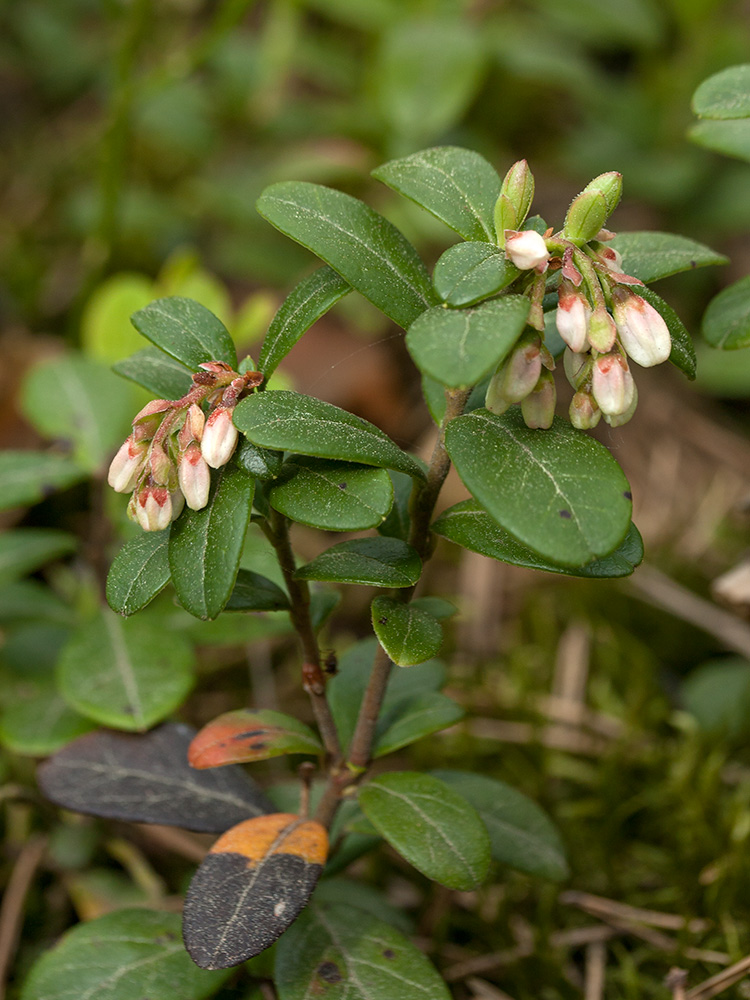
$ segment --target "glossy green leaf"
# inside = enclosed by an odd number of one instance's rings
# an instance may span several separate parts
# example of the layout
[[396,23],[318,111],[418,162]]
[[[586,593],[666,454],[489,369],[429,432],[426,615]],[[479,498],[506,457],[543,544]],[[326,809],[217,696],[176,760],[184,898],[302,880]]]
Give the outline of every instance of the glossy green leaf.
[[263,342],[257,367],[268,379],[280,362],[308,329],[338,301],[352,289],[349,283],[330,267],[326,266],[317,270],[300,282],[284,301],[273,319]]
[[77,629],[63,649],[57,667],[60,690],[67,702],[80,713],[104,725],[126,730],[145,730],[166,717],[182,703],[193,684],[194,658],[191,645],[179,634],[165,630],[162,620],[149,619],[146,614],[123,620],[105,607],[95,618]]
[[249,474],[262,481],[273,481],[279,476],[283,463],[283,452],[259,447],[245,438],[241,438],[235,453],[235,462]]
[[107,602],[113,610],[122,615],[129,616],[145,607],[169,582],[170,576],[168,557],[169,530],[157,532],[143,532],[126,543],[114,559],[107,578],[106,593]]
[[691,380],[695,378],[697,365],[695,350],[691,336],[675,311],[668,304],[649,288],[644,287],[638,289],[638,293],[658,311],[664,320],[669,330],[671,339],[671,351],[669,360]]
[[608,244],[622,254],[622,266],[625,273],[636,277],[647,284],[673,274],[709,265],[724,264],[728,262],[728,258],[695,241],[680,235],[659,232],[643,231],[621,233]]
[[402,327],[407,328],[418,314],[434,302],[434,296],[426,269],[414,248],[399,230],[378,213],[352,196],[320,185],[303,182],[280,182],[266,189],[257,202],[258,212],[278,229],[316,254],[338,273],[353,287]]
[[716,152],[750,162],[750,118],[723,121],[713,120],[699,121],[688,130],[688,137],[698,145]]
[[451,889],[474,889],[487,876],[490,860],[490,839],[481,818],[465,798],[437,778],[414,772],[397,772],[378,776],[359,789],[358,800],[363,812],[393,848],[427,877]]
[[494,207],[500,193],[501,181],[496,171],[481,155],[473,151],[451,146],[443,146],[418,152],[406,157],[388,162],[372,172],[374,177],[427,210],[466,239],[495,243]]
[[637,529],[632,522],[623,543],[612,553],[579,567],[561,566],[541,556],[520,542],[504,529],[474,499],[461,502],[445,511],[432,525],[432,531],[474,552],[511,564],[548,572],[588,578],[612,578],[630,575],[643,559],[643,542]]
[[445,251],[436,263],[433,275],[433,285],[441,300],[454,308],[470,305],[497,293],[512,282],[521,273],[506,257],[500,248],[490,243],[473,241],[455,245]]
[[371,612],[374,631],[382,647],[397,666],[405,667],[420,663],[434,656],[439,650],[442,643],[442,629],[438,620],[425,611],[384,596],[378,596],[372,601]]
[[469,802],[477,811],[487,828],[490,838],[493,859],[514,869],[533,875],[559,880],[566,878],[569,873],[564,848],[556,828],[541,808],[523,794],[505,783],[483,775],[457,770],[440,770],[432,772],[434,776],[445,782]]
[[162,350],[192,370],[196,370],[201,363],[213,360],[226,362],[236,369],[237,357],[233,342],[223,323],[210,311],[194,300],[175,296],[159,299],[134,314],[132,318],[133,325],[145,337]]
[[414,484],[413,479],[404,473],[391,470],[389,474],[393,485],[393,503],[387,516],[377,527],[378,533],[385,536],[408,540],[411,528],[411,520],[409,506]]
[[2,711],[0,715],[0,743],[12,752],[32,756],[46,756],[55,752],[94,727],[95,723],[76,712],[67,704],[57,691],[52,678],[47,682],[26,679],[16,692],[4,692]]
[[280,390],[255,394],[241,401],[235,409],[234,420],[236,426],[254,443],[263,447],[294,451],[307,455],[396,469],[414,477],[423,478],[423,471],[412,458],[398,448],[386,434],[369,422],[331,404],[294,392]]
[[713,119],[738,119],[750,117],[750,64],[744,64],[726,68],[704,80],[695,91],[692,100],[692,110],[699,117]]
[[193,739],[188,752],[188,760],[191,766],[198,769],[203,769],[267,759],[286,754],[296,753],[319,754],[323,749],[319,739],[310,728],[296,719],[283,713],[266,709],[242,709],[224,713],[205,725]]
[[285,477],[269,492],[269,501],[272,507],[293,520],[326,530],[343,531],[359,530],[377,526],[383,522],[393,502],[393,486],[387,470],[349,463],[335,462],[301,456],[288,461],[284,467]]
[[228,976],[227,972],[209,972],[199,969],[190,959],[182,943],[180,914],[144,909],[123,909],[76,925],[64,935],[54,948],[42,955],[33,967],[21,992],[21,1000],[110,1000],[143,1000],[147,997],[162,998],[171,996],[186,1000],[201,1000],[214,994]]
[[20,528],[7,530],[0,535],[0,584],[10,582],[38,569],[46,563],[66,555],[75,550],[76,542],[75,537],[64,531],[42,528]]
[[[342,746],[348,748],[361,704],[370,676],[377,645],[375,637],[355,643],[339,658],[338,673],[328,681],[326,693]],[[446,668],[439,660],[429,660],[405,670],[392,672],[381,709],[384,718],[394,705],[419,694],[437,691],[446,683]]]
[[64,489],[86,477],[86,472],[68,456],[35,451],[2,451],[0,455],[0,510],[35,504],[59,490]]
[[437,692],[426,692],[405,699],[395,704],[387,711],[381,715],[377,729],[373,757],[377,758],[383,756],[454,724],[462,719],[465,713],[463,708],[451,699]]
[[229,611],[251,612],[285,610],[289,607],[289,601],[286,594],[276,583],[264,576],[249,570],[239,569],[234,588],[224,610]]
[[750,343],[750,276],[746,276],[718,293],[710,302],[702,320],[702,333],[705,339],[712,347],[728,350],[733,350],[745,347]]
[[450,1000],[448,988],[424,955],[394,927],[357,907],[339,903],[317,902],[315,898],[278,942],[275,959],[275,983],[280,1000],[307,1000],[312,997],[335,1000]]
[[415,550],[402,540],[386,537],[369,537],[345,541],[332,547],[299,569],[296,574],[297,578],[304,579],[387,587],[407,587],[416,583],[421,574],[422,564]]
[[478,382],[505,359],[525,327],[530,301],[524,296],[510,295],[466,310],[454,310],[438,307],[425,311],[409,328],[406,339],[407,348],[420,370],[445,386],[452,388],[465,388]]
[[179,399],[189,391],[192,383],[191,370],[157,347],[146,347],[131,356],[112,365],[112,369],[118,374],[144,387],[155,394],[158,398],[169,399]]
[[129,432],[132,419],[132,390],[106,366],[99,362],[70,353],[47,360],[33,367],[23,383],[21,402],[24,415],[43,436],[72,443],[74,461],[88,471],[102,471]]
[[316,888],[311,901],[312,904],[322,904],[345,905],[373,916],[406,934],[414,933],[414,920],[403,909],[389,902],[384,892],[362,881],[341,877],[327,877],[320,882]]
[[172,579],[178,599],[183,607],[198,619],[213,619],[220,613],[229,599],[235,584],[253,499],[254,480],[231,462],[212,474],[212,484],[207,506],[198,511],[186,509],[172,525],[169,541],[169,563]]
[[482,409],[449,422],[446,432],[446,447],[458,473],[471,493],[496,521],[522,543],[556,564],[578,568],[598,557],[609,555],[623,542],[631,522],[632,500],[629,485],[620,467],[601,444],[557,417],[550,430],[531,430],[525,426],[520,410],[513,409],[499,417]]

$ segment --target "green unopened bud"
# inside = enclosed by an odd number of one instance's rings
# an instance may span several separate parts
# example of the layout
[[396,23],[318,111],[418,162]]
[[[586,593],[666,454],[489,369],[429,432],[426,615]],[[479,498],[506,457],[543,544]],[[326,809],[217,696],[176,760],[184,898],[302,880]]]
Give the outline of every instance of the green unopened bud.
[[571,423],[576,429],[587,430],[596,426],[601,418],[601,412],[590,392],[580,391],[574,395],[569,408],[569,415]]
[[602,192],[595,190],[583,190],[572,202],[567,213],[563,231],[563,235],[576,245],[582,245],[593,239],[599,233],[608,215],[606,198]]
[[607,216],[611,215],[617,206],[620,200],[622,192],[622,176],[619,172],[613,171],[609,171],[598,176],[591,181],[584,189],[583,193],[594,191],[602,194],[605,200]]
[[530,394],[523,399],[521,403],[522,416],[527,427],[534,429],[548,429],[552,424],[554,418],[556,399],[556,389],[553,375],[544,368],[535,387]]
[[565,373],[569,382],[574,389],[578,390],[590,379],[593,363],[593,359],[590,353],[586,352],[582,353],[574,353],[570,348],[566,348],[563,357],[563,364]]
[[504,246],[505,239],[504,234],[506,230],[518,230],[526,218],[530,209],[534,193],[534,179],[526,160],[521,160],[514,163],[504,178],[501,189],[501,193],[495,206],[495,222],[499,245]]

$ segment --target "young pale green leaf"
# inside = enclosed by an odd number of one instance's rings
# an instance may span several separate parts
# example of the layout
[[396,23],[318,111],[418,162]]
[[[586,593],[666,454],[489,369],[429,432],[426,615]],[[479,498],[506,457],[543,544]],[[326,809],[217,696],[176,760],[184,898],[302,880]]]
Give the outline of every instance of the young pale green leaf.
[[676,313],[668,304],[649,288],[643,287],[636,291],[660,313],[668,328],[671,339],[671,351],[669,360],[691,380],[695,379],[697,361],[692,339],[688,331]]
[[180,928],[180,914],[144,909],[122,909],[77,925],[67,932],[53,949],[43,954],[33,967],[21,992],[21,1000],[121,1000],[142,1000],[146,997],[178,997],[182,1000],[201,1000],[216,993],[227,976],[227,972],[206,972],[193,964],[183,946]]
[[420,313],[435,301],[426,269],[414,248],[397,228],[363,202],[344,193],[319,185],[306,182],[280,182],[266,189],[257,202],[258,212],[279,230],[315,253],[337,272],[352,286],[403,328],[407,328]]
[[500,193],[501,181],[493,167],[478,153],[457,147],[443,146],[418,152],[406,157],[388,162],[371,172],[374,177],[427,210],[467,240],[495,243],[494,207]]
[[205,725],[193,739],[188,752],[188,760],[191,766],[198,769],[214,768],[231,764],[252,762],[292,753],[320,754],[323,748],[315,733],[308,727],[294,718],[283,713],[265,709],[259,710],[243,709],[224,713]]
[[605,447],[557,417],[549,430],[529,430],[517,408],[498,416],[481,409],[450,421],[446,431],[446,447],[461,479],[476,499],[498,523],[522,543],[558,565],[580,567],[612,552],[623,542],[631,521],[632,499],[628,483],[622,471]]
[[74,536],[66,532],[53,529],[39,528],[20,528],[7,530],[0,535],[0,584],[12,582],[41,567],[46,563],[66,555],[75,550],[76,542]]
[[457,770],[436,770],[433,775],[446,783],[468,801],[477,811],[487,828],[490,838],[493,859],[519,871],[555,880],[565,879],[569,873],[564,848],[556,828],[540,807],[524,795],[505,783],[483,775]]
[[160,398],[167,399],[179,399],[189,391],[192,383],[191,370],[157,347],[146,347],[126,359],[116,362],[112,367],[116,373],[146,388]]
[[171,526],[168,554],[172,580],[179,601],[189,613],[200,619],[215,619],[231,596],[237,575],[254,494],[254,480],[231,462],[212,474],[212,484],[207,506],[197,511],[187,509]]
[[213,360],[226,362],[236,369],[237,357],[233,342],[223,323],[210,311],[194,300],[175,296],[159,299],[134,314],[131,321],[140,333],[163,351],[170,355],[193,371],[202,363]]
[[70,705],[84,715],[104,725],[123,730],[145,730],[166,717],[180,705],[193,685],[194,656],[191,645],[179,634],[166,632],[161,621],[149,620],[145,614],[124,621],[105,607],[95,618],[77,629],[62,650],[57,668],[60,691]]
[[748,161],[750,161],[750,117],[732,120],[718,121],[707,120],[696,123],[688,131],[688,137],[698,145],[718,153]]
[[465,388],[478,382],[505,359],[525,327],[529,306],[528,297],[517,295],[510,295],[464,310],[452,310],[438,306],[423,313],[410,327],[406,339],[407,348],[420,370],[445,386],[452,388]]
[[201,832],[220,833],[251,816],[260,816],[274,811],[274,806],[240,766],[232,766],[201,771],[189,767],[187,753],[196,730],[181,724],[165,723],[143,734],[132,734],[101,730],[82,736],[39,766],[37,776],[41,790],[48,799],[64,808],[103,817],[135,822],[166,824]]
[[561,566],[545,558],[521,543],[502,527],[474,499],[461,502],[445,511],[432,525],[432,531],[474,552],[511,564],[548,572],[588,578],[612,578],[630,575],[643,559],[644,552],[642,539],[635,525],[631,524],[624,541],[613,553],[579,567]]
[[496,294],[512,282],[521,273],[506,257],[501,248],[486,242],[465,242],[454,246],[445,251],[436,263],[433,275],[433,286],[443,302],[454,307],[466,307]]
[[94,723],[69,707],[59,694],[52,678],[37,679],[28,677],[16,690],[3,690],[3,707],[0,716],[0,743],[12,752],[32,756],[46,756],[55,752],[94,727]]
[[86,477],[86,472],[70,456],[34,451],[2,451],[0,455],[0,510],[34,504],[59,490],[63,490]]
[[260,352],[258,367],[268,379],[280,362],[309,328],[337,302],[351,290],[349,283],[330,267],[325,266],[318,269],[297,285],[284,301],[271,322]]
[[[339,658],[338,673],[328,681],[326,693],[342,746],[347,748],[351,740],[360,706],[371,673],[373,661],[377,648],[377,641],[372,638],[355,643]],[[429,660],[412,667],[408,670],[394,672],[390,678],[383,705],[382,712],[386,715],[394,705],[410,697],[427,692],[437,691],[445,684],[446,674],[444,665],[439,660]]]
[[315,898],[278,942],[275,959],[275,983],[280,1000],[308,1000],[311,996],[335,1000],[449,1000],[450,994],[447,987],[425,956],[394,927],[357,907],[337,902],[316,902]]
[[235,426],[252,442],[263,447],[293,451],[306,455],[395,469],[417,478],[424,479],[424,474],[415,460],[399,449],[385,433],[371,423],[331,404],[295,392],[279,390],[251,395],[236,406],[234,417]]
[[636,277],[647,284],[679,272],[692,270],[698,267],[728,263],[728,258],[697,242],[680,235],[659,232],[643,231],[621,233],[608,244],[622,255],[622,268],[625,273]]
[[706,661],[691,671],[681,686],[680,700],[685,710],[694,716],[702,730],[719,735],[724,739],[734,739],[747,736],[750,720],[750,661],[741,657],[724,657]]
[[276,583],[264,576],[249,570],[239,569],[234,587],[224,611],[252,612],[286,610],[289,606],[289,601],[287,595]]
[[475,889],[487,875],[491,853],[488,832],[476,810],[460,795],[442,781],[429,775],[412,772],[396,772],[379,776],[362,787],[357,796],[363,812],[393,848],[427,877],[451,889]]
[[393,486],[387,470],[367,466],[322,460],[303,456],[294,458],[285,464],[284,471],[288,477],[279,482],[269,493],[269,502],[273,508],[296,521],[326,530],[343,531],[360,530],[377,526],[383,522],[393,503]]
[[387,711],[381,714],[377,729],[373,757],[381,757],[454,724],[462,719],[465,713],[463,708],[451,699],[438,692],[427,692],[406,698],[395,704]]
[[283,452],[259,447],[245,438],[241,438],[235,453],[235,462],[250,475],[265,482],[277,479],[281,471],[283,463]]
[[705,339],[712,347],[727,350],[733,350],[745,347],[750,343],[750,276],[746,276],[723,290],[712,299],[704,315],[702,323],[702,333]]
[[750,64],[743,64],[724,69],[703,81],[696,90],[692,99],[692,110],[698,117],[712,119],[741,119],[750,117]]
[[386,587],[406,587],[414,585],[421,575],[422,563],[415,550],[399,539],[384,537],[369,537],[342,542],[334,546],[300,568],[296,573],[297,579],[303,579]]
[[101,471],[127,435],[132,419],[132,390],[103,364],[73,353],[42,362],[31,369],[23,384],[21,402],[24,415],[43,436],[72,443],[74,461],[87,471]]
[[439,650],[442,643],[442,629],[439,621],[427,612],[384,596],[374,598],[371,607],[371,613],[374,631],[380,644],[395,664],[404,667],[420,663],[434,656]]
[[107,578],[106,591],[107,602],[113,610],[122,615],[129,616],[145,607],[167,584],[170,578],[168,555],[169,529],[158,532],[143,532],[126,543],[114,559]]

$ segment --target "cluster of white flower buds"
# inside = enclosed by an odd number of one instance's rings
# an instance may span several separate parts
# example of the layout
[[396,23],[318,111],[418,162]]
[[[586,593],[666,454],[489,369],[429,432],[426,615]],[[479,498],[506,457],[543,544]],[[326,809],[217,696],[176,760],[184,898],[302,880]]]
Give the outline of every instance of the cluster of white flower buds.
[[[233,455],[238,441],[238,432],[233,423],[232,416],[236,402],[263,381],[262,373],[251,371],[240,374],[223,362],[212,361],[199,366],[201,370],[193,376],[193,385],[188,393],[179,400],[157,399],[147,404],[133,419],[132,431],[115,456],[109,468],[108,483],[118,493],[132,493],[127,514],[146,531],[161,531],[178,517],[184,506],[198,511],[207,505],[210,488],[210,470],[224,466]],[[209,411],[206,418],[203,406]]]
[[528,214],[534,194],[534,181],[525,159],[513,165],[504,180],[495,211],[498,240],[510,261],[525,274],[522,285],[531,302],[526,331],[490,381],[485,404],[492,412],[501,413],[514,403],[520,403],[525,422],[531,428],[549,428],[555,411],[554,359],[543,343],[545,324],[542,302],[546,291],[557,289],[556,327],[565,345],[564,370],[575,391],[569,413],[572,424],[581,429],[594,428],[601,418],[614,427],[629,421],[636,408],[637,392],[627,358],[646,368],[668,360],[672,340],[666,323],[658,311],[630,286],[643,284],[639,279],[623,273],[620,255],[606,244],[616,235],[603,227],[620,199],[622,184],[621,174],[612,171],[595,178],[571,203],[561,232],[520,229]]

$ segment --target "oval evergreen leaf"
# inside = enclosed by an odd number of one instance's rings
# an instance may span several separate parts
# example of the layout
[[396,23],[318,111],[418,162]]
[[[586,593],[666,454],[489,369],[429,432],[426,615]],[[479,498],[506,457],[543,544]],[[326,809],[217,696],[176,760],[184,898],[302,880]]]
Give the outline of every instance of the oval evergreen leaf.
[[237,965],[264,950],[276,940],[297,917],[307,902],[323,869],[327,857],[328,841],[326,830],[318,823],[292,814],[279,813],[247,820],[227,831],[213,846],[193,878],[186,897],[183,915],[183,935],[186,947],[196,964],[205,969],[219,969]]
[[407,348],[420,370],[449,388],[465,388],[475,384],[505,359],[525,327],[530,301],[524,296],[512,295],[484,303],[471,309],[455,310],[437,307],[424,312],[410,327],[406,339]]
[[388,710],[381,713],[377,729],[373,757],[377,759],[456,723],[462,719],[465,713],[463,708],[451,699],[437,692],[424,692],[404,699],[391,706]]
[[204,620],[216,618],[228,601],[235,585],[246,532],[250,518],[255,481],[231,462],[213,473],[208,505],[199,511],[186,509],[171,526],[168,555],[172,580],[180,604],[191,614]]
[[638,293],[657,310],[664,320],[668,328],[671,339],[671,350],[669,360],[691,380],[695,380],[697,361],[694,346],[690,334],[676,313],[668,304],[649,288],[644,287],[637,289]]
[[169,582],[170,574],[168,559],[169,530],[158,532],[143,532],[126,543],[115,558],[108,574],[106,588],[106,596],[109,606],[120,615],[129,616],[145,607]]
[[738,119],[750,117],[750,65],[744,64],[726,68],[704,80],[695,91],[692,100],[692,110],[699,117],[711,119]]
[[642,231],[621,233],[608,244],[622,254],[622,266],[625,273],[636,277],[647,284],[679,272],[692,270],[698,267],[728,263],[728,258],[697,242],[680,235],[658,232]]
[[442,629],[439,621],[426,611],[384,596],[374,598],[371,607],[371,613],[374,631],[379,642],[394,663],[399,666],[405,667],[420,663],[434,656],[439,650],[442,643]]
[[351,291],[351,286],[332,268],[326,266],[318,269],[300,282],[286,298],[272,320],[262,346],[257,367],[268,379],[281,361],[309,328],[337,302]]
[[403,328],[407,328],[417,315],[434,302],[434,296],[425,267],[414,248],[397,228],[382,216],[358,199],[330,188],[306,182],[281,182],[268,187],[257,201],[258,212],[279,230],[312,251],[343,277],[347,282]]
[[201,363],[213,360],[226,362],[236,369],[237,357],[233,341],[221,320],[199,303],[191,299],[175,296],[156,300],[133,315],[130,320],[139,332],[159,348],[192,370],[196,370]]
[[460,307],[470,305],[497,293],[512,282],[521,273],[506,257],[503,251],[492,243],[470,241],[448,248],[437,261],[433,275],[433,284],[437,293],[444,302],[454,307]]
[[643,543],[637,528],[632,523],[622,544],[611,554],[579,567],[568,567],[555,564],[521,543],[502,527],[474,499],[461,502],[445,511],[432,525],[432,530],[437,534],[482,555],[515,565],[548,572],[587,578],[612,578],[630,575],[643,559]]
[[241,401],[235,409],[234,423],[250,441],[263,447],[293,451],[306,455],[395,469],[417,478],[424,479],[424,474],[416,462],[399,448],[384,432],[367,421],[329,403],[291,391],[280,390],[255,394]]
[[718,293],[710,302],[702,320],[702,333],[707,342],[713,347],[725,350],[733,350],[745,347],[750,343],[750,276],[746,276]]
[[346,541],[334,546],[300,568],[296,574],[296,578],[385,587],[406,587],[414,585],[421,575],[422,563],[415,550],[406,543],[398,539],[387,537],[369,537]]
[[285,610],[289,608],[289,602],[287,594],[273,581],[253,571],[239,569],[234,587],[224,611],[251,612]]
[[750,162],[750,117],[741,119],[721,121],[715,120],[700,121],[692,126],[688,132],[688,137],[697,144],[703,147],[722,154],[738,158]]
[[165,399],[179,399],[189,391],[192,381],[190,369],[157,347],[146,347],[127,358],[112,365],[113,371],[154,393],[157,397]]
[[429,775],[412,772],[396,772],[383,775],[372,780],[359,790],[358,800],[363,812],[393,848],[427,877],[449,888],[465,890],[475,888],[486,878],[490,861],[490,840],[484,824],[474,808],[460,795],[443,782]]
[[491,164],[476,152],[453,146],[443,146],[421,151],[406,157],[388,162],[371,172],[374,177],[427,210],[466,239],[495,243],[494,207],[500,193],[501,181]]
[[33,967],[21,993],[21,1000],[121,1000],[141,1000],[145,997],[178,997],[182,1000],[201,1000],[214,994],[226,978],[226,973],[206,972],[196,967],[185,952],[181,939],[179,914],[144,909],[122,909],[77,925],[67,932],[53,949],[44,954]]
[[603,446],[558,417],[550,430],[528,430],[521,414],[516,408],[499,417],[483,409],[451,420],[446,430],[446,447],[464,484],[489,514],[518,540],[552,562],[576,568],[613,552],[623,541],[631,521],[632,500],[629,485],[620,467]]
[[448,988],[425,956],[394,927],[359,907],[340,902],[316,901],[316,897],[278,943],[275,960],[275,983],[281,1000],[307,1000],[312,997],[328,997],[337,1000],[444,1000],[451,1000]]
[[361,530],[379,525],[384,521],[393,503],[393,486],[387,470],[347,463],[335,462],[300,456],[286,463],[284,471],[288,477],[269,492],[269,502],[273,508],[296,521],[326,530],[343,531]]
[[180,635],[166,632],[161,621],[156,622],[144,616],[122,620],[105,606],[92,621],[78,627],[62,650],[57,668],[60,691],[68,703],[82,714],[104,725],[126,730],[145,730],[167,716],[181,704],[193,684],[194,655],[190,644]]
[[241,709],[222,714],[203,727],[193,739],[188,750],[188,761],[192,767],[200,769],[211,768],[266,759],[290,753],[320,753],[323,747],[314,732],[307,726],[287,714],[265,709]]
[[68,456],[36,451],[2,451],[0,455],[0,511],[20,506],[32,505],[61,489],[65,489],[86,477],[86,472]]

